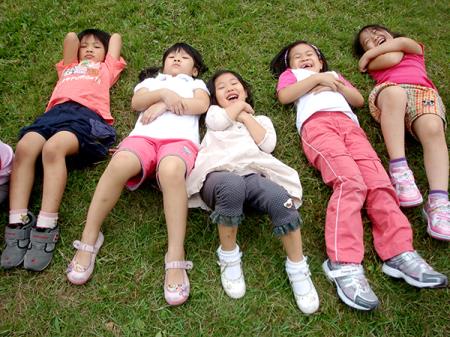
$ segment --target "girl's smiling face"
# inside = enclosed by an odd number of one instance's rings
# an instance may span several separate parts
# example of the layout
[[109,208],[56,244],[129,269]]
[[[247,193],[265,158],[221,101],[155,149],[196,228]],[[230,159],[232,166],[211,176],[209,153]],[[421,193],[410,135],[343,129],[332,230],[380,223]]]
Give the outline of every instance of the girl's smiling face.
[[383,29],[377,28],[367,28],[361,32],[359,37],[359,41],[364,51],[377,47],[385,42],[394,38],[390,33]]
[[304,43],[301,43],[290,49],[288,57],[289,63],[290,68],[295,69],[305,69],[316,72],[320,72],[323,66],[323,62],[319,57],[315,49],[309,45]]
[[230,73],[224,73],[215,79],[214,83],[215,85],[215,94],[218,105],[225,109],[235,102],[239,101],[243,101],[245,102],[248,96],[246,91],[244,87],[237,77]]

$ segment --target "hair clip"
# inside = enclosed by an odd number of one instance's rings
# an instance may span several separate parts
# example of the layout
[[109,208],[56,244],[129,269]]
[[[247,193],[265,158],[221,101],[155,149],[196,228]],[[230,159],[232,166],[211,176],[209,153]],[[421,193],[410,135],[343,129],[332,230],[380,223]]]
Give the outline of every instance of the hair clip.
[[322,60],[322,55],[320,51],[315,45],[311,44],[310,45],[316,52],[320,60],[321,58]]
[[287,49],[284,55],[284,59],[285,65],[288,69],[289,66],[288,65],[288,57],[289,49]]

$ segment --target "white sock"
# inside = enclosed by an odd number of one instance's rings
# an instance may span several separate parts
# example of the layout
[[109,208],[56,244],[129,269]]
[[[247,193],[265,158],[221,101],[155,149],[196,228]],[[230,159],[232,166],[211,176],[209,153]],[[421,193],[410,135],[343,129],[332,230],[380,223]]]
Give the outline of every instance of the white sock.
[[286,258],[285,268],[292,285],[293,291],[298,294],[302,295],[307,293],[311,290],[310,280],[310,276],[306,277],[309,273],[309,267],[305,256],[301,261],[297,262],[293,262],[288,258]]
[[[226,251],[222,250],[222,246],[220,246],[217,250],[217,254],[219,258],[220,261],[227,262],[231,262],[240,261],[241,257],[241,255],[240,250],[238,245],[236,245],[235,249],[234,249],[230,251]],[[239,262],[234,265],[226,268],[225,271],[225,276],[229,279],[235,279],[239,278],[242,272],[241,267]]]
[[18,224],[25,225],[29,220],[28,214],[28,210],[26,209],[18,209],[14,210],[10,210],[9,213],[9,224]]
[[43,228],[49,228],[51,229],[56,227],[57,225],[58,213],[51,213],[40,211],[40,212],[38,216],[36,227]]

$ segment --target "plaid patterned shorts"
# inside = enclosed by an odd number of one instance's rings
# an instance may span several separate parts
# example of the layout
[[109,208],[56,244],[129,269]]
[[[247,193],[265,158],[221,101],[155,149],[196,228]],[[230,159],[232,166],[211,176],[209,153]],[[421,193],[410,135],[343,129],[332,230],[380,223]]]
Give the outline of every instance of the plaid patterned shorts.
[[380,122],[381,110],[376,105],[377,98],[380,92],[387,87],[394,86],[400,86],[406,91],[407,97],[407,103],[405,121],[406,128],[413,136],[412,126],[413,122],[419,117],[425,114],[435,114],[442,118],[446,129],[446,114],[445,107],[441,99],[436,90],[418,85],[406,84],[398,84],[390,82],[385,82],[374,87],[369,96],[369,105],[370,113],[378,123]]

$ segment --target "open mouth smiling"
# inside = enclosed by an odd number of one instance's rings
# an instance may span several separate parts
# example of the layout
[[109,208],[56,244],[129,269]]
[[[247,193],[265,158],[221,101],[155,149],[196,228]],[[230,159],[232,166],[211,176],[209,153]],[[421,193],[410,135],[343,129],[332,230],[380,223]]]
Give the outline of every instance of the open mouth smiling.
[[232,93],[228,95],[227,94],[226,99],[229,101],[234,101],[238,99],[239,97],[239,95],[235,93]]

